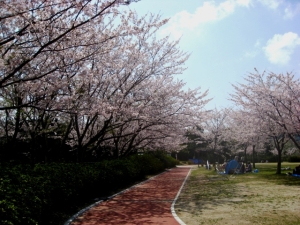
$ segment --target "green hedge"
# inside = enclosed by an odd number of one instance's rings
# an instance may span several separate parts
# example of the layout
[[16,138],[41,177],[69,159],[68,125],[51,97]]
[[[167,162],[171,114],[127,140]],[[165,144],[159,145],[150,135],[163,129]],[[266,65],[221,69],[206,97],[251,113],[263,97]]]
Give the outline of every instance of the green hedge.
[[300,156],[291,156],[288,158],[288,162],[300,162]]
[[84,163],[80,164],[72,163],[59,163],[28,165],[22,165],[0,164],[0,224],[22,225],[29,224],[56,224],[61,224],[82,208],[92,203],[95,198],[108,196],[124,188],[144,179],[147,175],[156,174],[167,168],[173,167],[179,162],[172,158],[161,153],[152,153],[154,154],[136,155],[121,159],[104,161],[97,163]]

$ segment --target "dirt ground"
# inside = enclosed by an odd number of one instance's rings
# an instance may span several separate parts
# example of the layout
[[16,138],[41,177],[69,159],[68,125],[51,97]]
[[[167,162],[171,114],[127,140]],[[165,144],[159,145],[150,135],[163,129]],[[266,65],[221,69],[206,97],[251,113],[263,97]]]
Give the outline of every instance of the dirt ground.
[[229,180],[218,177],[209,177],[202,175],[198,175],[195,177],[190,177],[187,181],[176,203],[175,208],[176,213],[182,221],[188,225],[212,224],[217,225],[237,225],[259,224],[270,225],[293,225],[300,224],[300,187],[296,185],[292,186],[282,185],[278,185],[273,183],[258,181],[254,175],[247,176],[245,182],[231,182],[230,178]]

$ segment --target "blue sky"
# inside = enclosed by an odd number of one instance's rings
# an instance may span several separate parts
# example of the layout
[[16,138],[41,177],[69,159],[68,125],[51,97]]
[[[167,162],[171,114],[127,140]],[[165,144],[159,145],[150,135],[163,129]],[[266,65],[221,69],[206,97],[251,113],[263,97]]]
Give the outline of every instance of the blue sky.
[[163,36],[170,34],[172,38],[177,39],[181,37],[180,48],[192,54],[186,64],[188,68],[180,78],[186,82],[186,88],[194,88],[199,87],[203,90],[209,89],[209,97],[214,99],[207,105],[207,109],[216,108],[230,107],[229,94],[233,92],[232,84],[243,81],[244,77],[256,68],[261,72],[266,71],[280,73],[293,72],[296,77],[300,79],[300,0],[218,0],[214,1],[206,0],[142,0],[137,3],[132,3],[128,7],[142,15],[149,13],[161,14],[162,18],[170,18],[170,22],[163,27],[158,35]]

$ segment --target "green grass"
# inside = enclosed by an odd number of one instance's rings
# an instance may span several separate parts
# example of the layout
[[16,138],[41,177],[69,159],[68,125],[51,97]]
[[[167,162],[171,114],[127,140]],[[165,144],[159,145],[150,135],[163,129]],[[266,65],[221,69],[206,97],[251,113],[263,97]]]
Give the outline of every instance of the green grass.
[[[256,176],[258,180],[268,181],[269,182],[273,182],[279,185],[281,184],[284,185],[300,185],[300,179],[295,177],[287,176],[286,173],[291,172],[294,168],[300,164],[300,163],[293,163],[283,162],[281,166],[282,166],[281,174],[275,174],[276,172],[277,164],[275,163],[256,163],[256,167],[259,171],[258,176]],[[291,169],[286,169],[286,168],[290,168]]]
[[[175,206],[175,209],[179,217],[183,217],[182,219],[187,225],[192,224],[230,224],[230,218],[240,221],[239,224],[264,224],[268,225],[279,224],[289,225],[296,224],[300,224],[300,216],[298,215],[300,210],[300,192],[299,194],[300,179],[295,177],[286,175],[287,172],[291,172],[300,163],[292,163],[282,162],[282,168],[290,167],[290,170],[282,170],[282,174],[276,174],[276,163],[256,163],[256,168],[260,171],[257,173],[250,173],[232,176],[228,175],[228,179],[221,175],[219,175],[213,170],[207,170],[202,167],[193,170],[183,189]],[[226,214],[226,209],[230,212]],[[237,210],[241,213],[236,214]]]

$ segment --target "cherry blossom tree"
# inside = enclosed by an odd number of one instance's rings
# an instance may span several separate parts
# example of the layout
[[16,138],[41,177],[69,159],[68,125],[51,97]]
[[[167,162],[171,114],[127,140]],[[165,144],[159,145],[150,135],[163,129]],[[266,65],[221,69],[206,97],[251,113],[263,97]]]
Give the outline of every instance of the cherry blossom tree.
[[[58,75],[69,67],[77,64],[94,52],[82,51],[80,50],[95,43],[90,39],[93,35],[89,34],[90,31],[94,34],[90,28],[104,23],[109,24],[112,22],[109,20],[119,13],[116,7],[121,4],[127,4],[135,0],[129,0],[125,2],[120,0],[100,0],[96,1],[88,0],[82,0],[74,1],[68,0],[60,1],[56,0],[48,1],[33,0],[29,1],[1,1],[0,4],[0,35],[1,56],[0,61],[0,88],[10,86],[22,82],[22,83],[42,78],[55,73]],[[104,34],[98,42],[104,42],[131,31],[124,30],[120,34],[116,33],[110,36]]]
[[294,137],[295,133],[294,125],[290,123],[288,118],[292,115],[292,111],[285,109],[292,105],[295,107],[294,103],[290,97],[290,91],[286,86],[284,81],[291,80],[292,77],[288,74],[286,78],[282,75],[276,75],[272,73],[266,74],[267,73],[260,74],[257,70],[256,73],[250,74],[245,78],[246,84],[234,85],[235,92],[232,96],[232,100],[249,114],[253,118],[259,119],[260,131],[259,132],[272,139],[276,148],[278,155],[277,173],[281,174],[281,157],[284,146],[290,137]]
[[[0,111],[3,110],[4,120],[3,124],[5,136],[12,135],[12,143],[17,136],[20,130],[24,129],[24,118],[34,111],[30,108],[41,110],[38,114],[43,118],[44,112],[54,110],[53,102],[58,93],[61,94],[70,87],[71,79],[79,74],[83,75],[86,71],[82,70],[83,64],[94,55],[105,52],[105,49],[99,49],[102,44],[118,36],[136,32],[133,28],[125,30],[121,25],[114,27],[115,17],[119,14],[117,6],[128,4],[134,1],[94,1],[85,0],[81,1],[0,1],[0,44],[1,48],[0,69]],[[55,108],[63,109],[61,100],[59,105]],[[30,115],[29,118],[36,117],[36,112]],[[7,129],[12,126],[15,130]]]
[[[76,1],[50,2],[43,2],[39,5],[37,1],[28,6],[22,6],[15,15],[8,16],[4,13],[3,21],[9,28],[9,23],[30,18],[34,21],[21,31],[14,34],[16,38],[9,38],[13,31],[2,34],[3,55],[2,62],[4,66],[0,76],[1,80],[0,100],[2,104],[0,111],[1,119],[0,134],[10,140],[23,139],[30,139],[34,140],[42,138],[46,145],[50,138],[59,139],[61,146],[69,146],[76,154],[78,160],[83,160],[86,154],[103,149],[112,149],[110,153],[115,157],[128,154],[139,149],[169,149],[177,147],[184,138],[186,127],[201,123],[203,108],[209,100],[205,100],[208,91],[201,93],[199,89],[183,91],[184,82],[174,80],[174,75],[181,74],[184,69],[183,66],[189,55],[179,50],[178,41],[172,42],[166,38],[156,39],[156,31],[168,21],[154,15],[149,15],[139,18],[135,12],[120,12],[116,6],[121,2],[113,1]],[[5,2],[3,6],[13,11],[12,5]],[[43,147],[45,158],[49,149]]]
[[268,76],[269,81],[275,83],[274,87],[274,91],[270,95],[271,101],[269,102],[275,110],[268,112],[268,116],[286,131],[288,136],[293,142],[298,149],[300,149],[299,137],[300,135],[300,128],[299,124],[300,120],[299,113],[300,105],[299,98],[300,84],[299,79],[295,79],[294,75],[290,73],[284,74],[286,75],[270,73]]
[[262,130],[262,122],[260,118],[254,117],[247,111],[243,111],[243,108],[239,109],[233,109],[229,111],[229,125],[230,129],[229,133],[235,142],[236,144],[235,148],[237,153],[241,151],[244,153],[244,158],[247,162],[247,154],[251,154],[252,158],[253,168],[255,168],[255,157],[257,152],[258,152],[264,149],[259,147],[265,143],[265,140],[268,138]]
[[[186,128],[193,126],[200,123],[199,116],[205,114],[205,111],[203,111],[204,103],[202,98],[206,96],[207,92],[201,94],[196,91],[188,93],[181,90],[184,85],[184,82],[177,82],[169,78],[158,79],[154,82],[148,84],[144,90],[149,90],[147,98],[148,98],[147,102],[139,103],[138,107],[139,111],[132,117],[128,118],[127,123],[118,130],[118,135],[115,137],[113,142],[123,146],[121,152],[124,152],[124,147],[126,147],[126,152],[130,151],[129,147],[151,149],[157,148],[169,151],[178,148],[179,145],[185,141],[185,136]],[[134,135],[122,137],[121,132],[124,132],[134,133]],[[114,140],[118,139],[118,143]]]
[[214,110],[210,110],[208,116],[204,122],[203,129],[204,127],[204,136],[208,143],[208,145],[209,151],[218,156],[222,157],[224,161],[228,160],[231,154],[230,151],[232,138],[230,136],[228,132],[229,131],[228,116],[228,109],[220,109],[215,108]]

